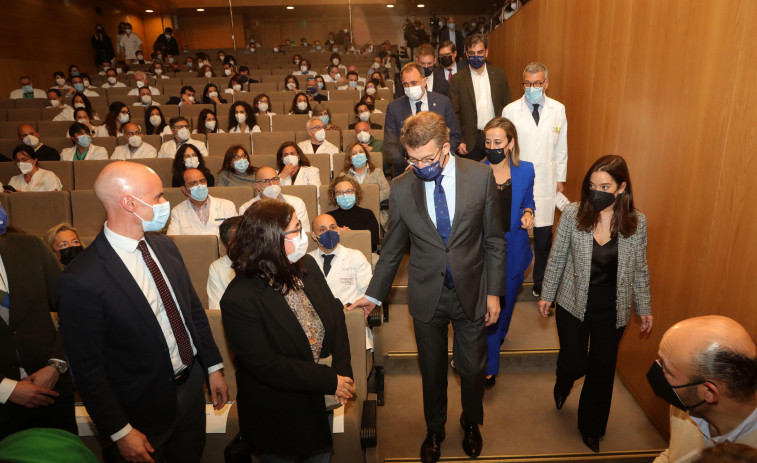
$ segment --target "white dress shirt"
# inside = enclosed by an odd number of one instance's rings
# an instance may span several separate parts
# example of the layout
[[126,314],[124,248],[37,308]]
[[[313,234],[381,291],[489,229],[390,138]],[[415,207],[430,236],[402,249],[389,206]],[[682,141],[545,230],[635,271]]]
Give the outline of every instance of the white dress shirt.
[[138,148],[134,149],[127,143],[116,147],[110,159],[119,160],[125,160],[147,158],[157,158],[157,150],[150,144],[143,142]]
[[477,129],[482,131],[488,122],[495,117],[495,113],[492,99],[490,82],[486,65],[484,65],[483,72],[479,75],[475,70],[471,69],[470,72],[476,100],[477,120]]
[[9,185],[18,191],[25,192],[54,191],[62,191],[62,183],[55,173],[44,169],[39,168],[32,176],[29,183],[26,182],[23,174],[19,174],[12,177],[9,182]]
[[427,82],[427,86],[426,84],[427,91],[434,91],[434,75],[432,72],[432,74],[427,77],[426,76]]
[[[301,221],[303,230],[305,232],[310,232],[310,222],[306,206],[303,200],[298,197],[290,195],[281,194],[278,199],[287,203],[293,207],[299,220]],[[240,206],[238,215],[243,215],[246,210],[254,203],[260,200],[262,195],[258,195],[249,201]]]
[[110,84],[109,82],[105,82],[102,86],[102,88],[122,88],[127,86],[122,82],[118,81],[114,84]]
[[220,237],[219,232],[220,225],[225,219],[236,216],[236,208],[233,202],[222,198],[215,198],[208,194],[208,220],[204,225],[199,218],[194,205],[189,198],[174,207],[171,212],[169,225],[167,231],[167,235],[215,235]]
[[[428,91],[424,91],[424,93],[420,101],[421,101],[422,105],[421,106],[421,111],[429,111],[428,95]],[[417,111],[416,105],[417,101],[414,101],[408,98],[408,99],[411,109],[412,114],[415,115]]]
[[208,305],[210,310],[220,310],[220,301],[228,285],[235,276],[235,272],[232,266],[232,262],[227,254],[211,263],[207,283]]
[[[444,190],[450,219],[450,226],[454,221],[456,201],[456,170],[455,157],[448,154],[448,161],[442,172],[442,179],[441,183]],[[436,227],[436,212],[434,202],[434,190],[436,186],[435,181],[424,182],[427,209],[430,217]]]
[[[88,148],[87,152],[84,159],[81,161],[94,160],[105,160],[109,159],[108,153],[104,147],[93,145],[91,144]],[[63,149],[60,153],[60,161],[74,161],[75,152],[78,145]]]
[[[178,149],[182,145],[178,145],[174,138],[162,144],[158,153],[158,158],[174,158]],[[202,156],[208,156],[209,153],[205,144],[199,141],[193,139],[189,139],[186,143],[190,143],[199,150]]]
[[449,82],[450,78],[449,73],[452,72],[450,73],[454,76],[458,71],[457,64],[455,61],[452,66],[449,68],[444,68],[444,73],[445,77]]

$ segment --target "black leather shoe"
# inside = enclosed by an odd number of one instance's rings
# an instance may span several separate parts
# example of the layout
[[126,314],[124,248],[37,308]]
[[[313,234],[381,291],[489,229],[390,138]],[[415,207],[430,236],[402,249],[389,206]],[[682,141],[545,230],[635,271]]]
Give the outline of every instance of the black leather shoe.
[[429,431],[421,447],[420,455],[422,463],[436,463],[439,459],[441,455],[441,444],[445,437],[445,432],[435,432]]
[[486,377],[485,380],[484,384],[485,388],[489,389],[495,386],[496,382],[496,376],[498,375],[493,375],[490,377]]
[[555,384],[553,391],[554,398],[556,407],[559,411],[563,406],[564,404],[568,394],[564,394],[564,396],[559,390],[557,384]]
[[599,444],[599,437],[583,436],[582,435],[584,444],[588,447],[594,452],[598,452],[600,451]]
[[480,455],[482,448],[482,439],[479,428],[479,425],[475,423],[468,423],[461,415],[460,422],[464,432],[464,435],[462,443],[462,447],[464,451],[469,457],[474,458],[478,457]]

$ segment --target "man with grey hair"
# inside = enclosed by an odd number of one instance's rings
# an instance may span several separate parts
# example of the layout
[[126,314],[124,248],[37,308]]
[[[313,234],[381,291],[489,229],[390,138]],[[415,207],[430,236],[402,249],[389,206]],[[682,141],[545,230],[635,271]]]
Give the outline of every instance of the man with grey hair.
[[128,94],[130,96],[135,96],[139,95],[139,90],[143,87],[148,87],[152,95],[160,95],[160,90],[157,88],[149,85],[149,79],[147,75],[144,71],[136,71],[134,74],[134,80],[135,78],[137,88],[131,90]]
[[558,194],[563,192],[567,174],[567,121],[564,105],[546,96],[549,83],[547,66],[538,62],[533,62],[527,65],[523,73],[523,97],[507,105],[500,114],[511,121],[517,129],[521,160],[534,163],[536,174],[534,189],[535,208],[534,249],[535,256],[533,274],[534,285],[532,291],[535,298],[540,295],[545,269],[551,246],[555,207]]
[[327,140],[326,137],[325,125],[319,117],[313,117],[306,122],[306,128],[309,139],[297,144],[304,154],[327,154],[332,155],[339,152],[339,148],[335,145]]
[[680,463],[697,461],[703,449],[727,442],[757,446],[757,346],[747,331],[736,321],[727,317],[712,315],[687,319],[674,325],[663,335],[658,352],[658,359],[652,366],[647,374],[648,381],[656,394],[672,405],[670,416],[670,447],[659,455],[655,463],[675,462]]

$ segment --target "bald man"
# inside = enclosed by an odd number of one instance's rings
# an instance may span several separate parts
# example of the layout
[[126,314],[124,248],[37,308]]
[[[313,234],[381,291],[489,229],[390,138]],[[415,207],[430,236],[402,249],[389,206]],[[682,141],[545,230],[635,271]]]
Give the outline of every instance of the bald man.
[[126,124],[122,128],[122,132],[125,139],[125,143],[116,147],[112,154],[111,159],[120,160],[126,160],[146,158],[157,158],[157,149],[148,143],[143,142],[143,135],[140,127],[136,124],[131,122]]
[[43,161],[60,161],[60,156],[59,151],[49,146],[45,145],[40,141],[39,134],[35,127],[29,124],[21,124],[18,128],[17,133],[19,142],[31,147],[37,154],[38,160]]
[[654,363],[647,374],[648,381],[657,395],[672,405],[670,421],[671,434],[669,447],[656,459],[655,463],[673,462],[684,463],[697,461],[703,449],[728,441],[757,447],[757,347],[753,339],[739,323],[727,317],[713,315],[688,319],[675,324],[663,335],[658,352],[659,359]]
[[255,186],[258,195],[249,201],[240,206],[239,211],[240,216],[254,203],[262,199],[275,199],[283,201],[291,205],[295,210],[296,214],[301,222],[303,229],[306,233],[310,231],[310,223],[306,206],[303,200],[296,196],[281,194],[280,177],[274,168],[264,166],[257,169],[255,176],[256,177]]
[[205,445],[205,399],[202,386],[207,378],[215,408],[220,409],[227,400],[228,389],[222,374],[222,358],[212,336],[208,321],[179,252],[171,240],[160,234],[144,234],[164,228],[171,207],[164,197],[160,179],[151,169],[137,163],[117,162],[104,167],[95,183],[95,193],[106,211],[107,221],[97,238],[62,274],[57,285],[61,330],[78,391],[101,436],[115,442],[102,451],[106,462],[137,461],[141,462],[164,461],[199,462]]

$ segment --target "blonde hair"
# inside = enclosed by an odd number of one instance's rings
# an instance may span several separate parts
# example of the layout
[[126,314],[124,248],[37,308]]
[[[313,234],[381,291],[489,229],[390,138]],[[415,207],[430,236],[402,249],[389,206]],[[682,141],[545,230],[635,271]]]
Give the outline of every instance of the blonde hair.
[[431,111],[424,111],[406,119],[404,124],[400,132],[400,142],[407,148],[415,149],[425,145],[430,141],[434,140],[436,147],[441,148],[444,144],[449,142],[449,129],[443,116]]
[[75,233],[81,243],[81,240],[77,229],[73,227],[67,223],[61,223],[54,226],[46,231],[43,237],[43,241],[47,244],[50,249],[53,250],[53,247],[57,234],[64,231],[71,231]]
[[494,129],[502,129],[505,133],[508,139],[507,141],[508,145],[511,140],[514,140],[512,151],[510,157],[512,162],[515,167],[519,167],[519,146],[518,142],[517,131],[513,123],[509,119],[502,117],[496,117],[487,123],[483,131],[485,136],[487,131]]

